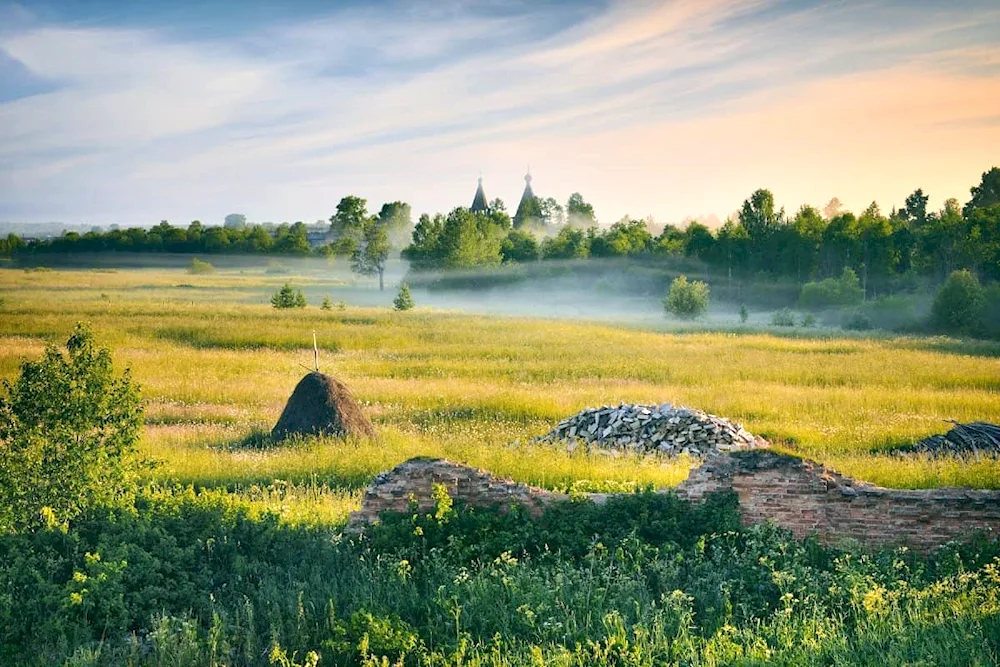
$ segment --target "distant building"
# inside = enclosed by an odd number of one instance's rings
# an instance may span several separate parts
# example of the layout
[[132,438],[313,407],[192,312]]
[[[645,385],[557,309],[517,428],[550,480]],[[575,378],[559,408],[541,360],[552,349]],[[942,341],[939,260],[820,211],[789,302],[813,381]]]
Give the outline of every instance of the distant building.
[[[524,177],[525,183],[525,187],[518,206],[516,216],[532,218],[539,217],[538,204],[536,197],[531,186],[532,177],[530,171]],[[469,210],[474,213],[480,212],[485,213],[489,213],[489,205],[484,192],[483,183],[483,178],[480,176],[478,180],[478,184],[472,204]]]
[[331,242],[331,236],[328,225],[324,225],[321,229],[316,226],[308,228],[306,234],[310,247],[317,248],[327,245]]
[[478,180],[478,186],[471,206],[470,211],[474,213],[480,212],[484,213],[488,213],[488,205],[483,186],[483,179],[481,175]]
[[515,217],[522,218],[526,215],[530,217],[537,208],[537,202],[531,186],[532,177],[529,170],[524,177],[525,183],[525,187],[520,200]]

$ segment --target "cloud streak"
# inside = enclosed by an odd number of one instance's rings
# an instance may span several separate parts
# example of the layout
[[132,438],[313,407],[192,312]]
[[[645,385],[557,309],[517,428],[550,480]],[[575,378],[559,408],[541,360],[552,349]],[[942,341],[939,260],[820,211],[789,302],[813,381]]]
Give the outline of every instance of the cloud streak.
[[0,33],[2,54],[45,85],[0,104],[0,219],[134,224],[197,218],[212,222],[237,209],[257,220],[311,220],[329,215],[340,196],[354,192],[373,201],[406,198],[419,211],[444,210],[467,201],[481,168],[490,194],[516,200],[524,167],[530,161],[540,193],[563,199],[575,189],[583,192],[606,222],[628,213],[666,220],[734,210],[751,189],[770,186],[789,207],[836,197],[860,208],[876,197],[888,207],[919,186],[939,197],[961,196],[993,159],[986,147],[1000,145],[995,100],[1000,98],[999,11],[972,3],[942,12],[881,3],[804,5],[774,0],[713,0],[709,2],[621,2],[587,6],[533,5],[531,11],[502,11],[476,3],[366,5],[315,18],[261,25],[242,33],[184,39],[180,26],[71,25],[22,20],[23,28]]

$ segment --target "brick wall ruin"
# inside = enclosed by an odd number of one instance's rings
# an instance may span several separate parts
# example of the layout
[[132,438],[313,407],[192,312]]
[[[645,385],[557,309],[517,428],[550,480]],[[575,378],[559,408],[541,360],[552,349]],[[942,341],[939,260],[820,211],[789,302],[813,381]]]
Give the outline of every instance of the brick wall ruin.
[[[828,469],[817,463],[763,449],[721,455],[708,460],[673,491],[690,500],[698,500],[711,492],[731,489],[737,494],[744,524],[752,524],[770,520],[802,537],[815,532],[826,543],[854,540],[871,547],[902,544],[924,552],[951,540],[961,540],[979,529],[1000,537],[1000,491],[948,488],[921,490],[891,490],[855,480]],[[361,510],[352,515],[350,525],[357,529],[387,511],[407,511],[411,497],[423,511],[433,506],[431,491],[433,483],[444,483],[452,497],[475,506],[522,504],[534,513],[553,500],[564,499],[568,496],[493,477],[487,472],[439,459],[412,459],[378,476],[366,492]],[[593,496],[598,502],[606,496]]]
[[434,507],[432,492],[434,484],[444,484],[452,498],[477,507],[524,505],[531,514],[537,514],[545,503],[557,499],[565,499],[569,496],[529,486],[506,479],[500,479],[485,471],[441,459],[418,457],[406,461],[392,469],[378,474],[365,492],[360,510],[352,514],[348,524],[350,528],[356,528],[374,521],[384,512],[408,512],[413,501],[421,512]]

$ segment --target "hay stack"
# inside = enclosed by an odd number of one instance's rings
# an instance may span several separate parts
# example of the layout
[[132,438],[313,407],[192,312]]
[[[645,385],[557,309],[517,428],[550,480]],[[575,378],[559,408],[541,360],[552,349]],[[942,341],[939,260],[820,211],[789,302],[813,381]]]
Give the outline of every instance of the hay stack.
[[312,372],[303,377],[295,388],[271,434],[273,440],[279,441],[293,436],[328,435],[339,437],[351,436],[374,437],[374,428],[346,386],[334,378],[318,372]]

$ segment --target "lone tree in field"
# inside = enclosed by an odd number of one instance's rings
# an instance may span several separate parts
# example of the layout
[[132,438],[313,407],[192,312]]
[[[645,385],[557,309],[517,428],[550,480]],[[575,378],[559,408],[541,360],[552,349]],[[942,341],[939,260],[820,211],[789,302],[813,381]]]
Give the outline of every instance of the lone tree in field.
[[397,296],[394,300],[394,308],[398,311],[404,311],[412,309],[415,307],[415,303],[410,291],[409,287],[406,283],[402,283]]
[[386,226],[377,219],[372,219],[366,222],[363,232],[362,239],[352,256],[352,271],[364,275],[378,275],[380,292],[384,290],[384,274],[391,249],[391,244]]
[[301,290],[293,288],[289,283],[285,283],[278,292],[271,296],[272,307],[280,309],[297,308],[303,308],[307,305],[304,295]]
[[706,283],[699,281],[688,281],[687,276],[681,275],[672,282],[669,292],[663,303],[666,312],[682,319],[692,319],[703,313],[707,308],[709,300],[709,288]]
[[121,376],[115,376],[109,349],[97,347],[91,328],[79,323],[66,343],[68,358],[56,346],[48,345],[41,360],[23,362],[19,378],[13,383],[3,381],[4,396],[0,398],[0,533],[29,531],[40,526],[65,523],[91,507],[129,500],[135,492],[140,464],[135,450],[143,417],[139,393],[127,369]]

